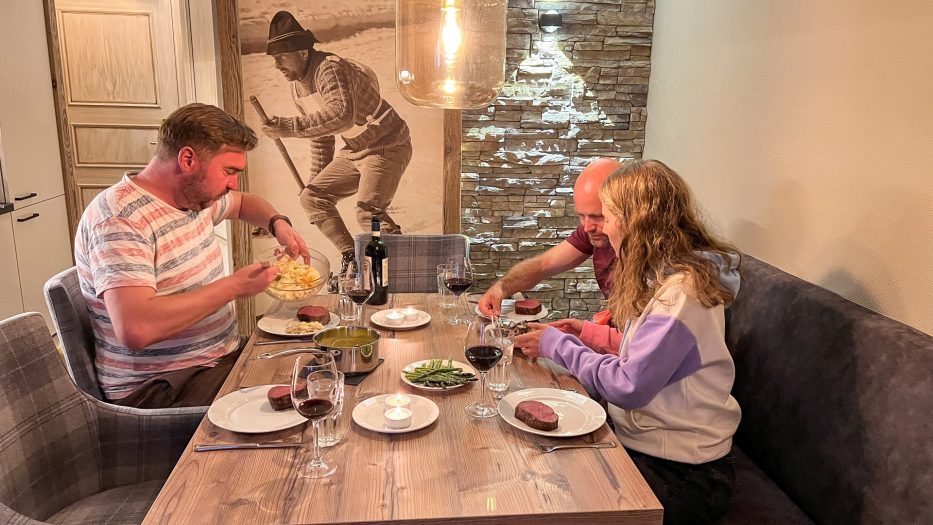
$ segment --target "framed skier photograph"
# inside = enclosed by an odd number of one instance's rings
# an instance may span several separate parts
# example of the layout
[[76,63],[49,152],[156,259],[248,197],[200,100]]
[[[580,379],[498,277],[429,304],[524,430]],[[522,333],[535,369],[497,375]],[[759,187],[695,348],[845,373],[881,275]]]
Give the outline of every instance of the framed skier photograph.
[[[445,203],[452,173],[459,193],[459,156],[445,160],[445,151],[459,152],[459,112],[414,106],[403,98],[396,85],[395,46],[395,0],[307,0],[288,2],[264,0],[247,1],[225,0],[218,4],[218,26],[235,23],[238,47],[234,56],[230,43],[220,42],[225,110],[232,100],[246,123],[256,131],[260,144],[248,154],[248,190],[264,197],[289,218],[311,247],[327,256],[335,273],[354,250],[354,236],[368,231],[372,215],[380,216],[383,233],[425,234],[444,233],[458,227],[459,195],[455,195],[456,209],[445,227]],[[234,245],[250,244],[250,256],[270,247],[275,240],[254,230],[248,240],[245,233],[234,234]],[[444,125],[455,113],[456,125]]]

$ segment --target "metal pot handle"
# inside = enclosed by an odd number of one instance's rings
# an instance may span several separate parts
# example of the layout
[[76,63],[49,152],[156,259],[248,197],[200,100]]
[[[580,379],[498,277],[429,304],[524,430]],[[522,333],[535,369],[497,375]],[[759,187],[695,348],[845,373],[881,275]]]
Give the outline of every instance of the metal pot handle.
[[282,350],[277,352],[265,352],[257,355],[257,359],[263,360],[281,357],[320,350],[321,348],[311,342],[312,346]]

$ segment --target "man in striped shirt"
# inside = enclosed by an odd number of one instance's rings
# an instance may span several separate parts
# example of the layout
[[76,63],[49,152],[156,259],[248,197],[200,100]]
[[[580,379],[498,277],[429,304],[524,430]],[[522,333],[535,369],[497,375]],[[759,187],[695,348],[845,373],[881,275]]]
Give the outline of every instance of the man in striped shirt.
[[75,257],[82,291],[92,320],[96,349],[95,363],[99,381],[107,399],[116,404],[146,408],[207,405],[212,401],[240,351],[231,301],[262,292],[276,276],[277,268],[263,268],[258,262],[223,277],[222,254],[214,233],[214,224],[233,217],[270,230],[292,255],[308,255],[307,247],[290,222],[261,197],[233,191],[246,164],[246,152],[256,147],[257,139],[252,129],[218,108],[202,104],[192,104],[176,110],[161,125],[156,155],[140,173],[126,177],[94,198],[81,217],[75,240]]

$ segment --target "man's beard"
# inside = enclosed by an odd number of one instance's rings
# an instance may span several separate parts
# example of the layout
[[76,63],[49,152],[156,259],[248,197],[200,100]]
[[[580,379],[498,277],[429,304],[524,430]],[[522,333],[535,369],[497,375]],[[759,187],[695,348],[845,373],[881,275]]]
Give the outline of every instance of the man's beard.
[[230,191],[229,186],[220,194],[215,197],[207,194],[203,189],[203,185],[206,175],[202,172],[197,175],[187,180],[179,189],[179,197],[177,201],[184,204],[182,208],[190,211],[199,212],[206,209]]
[[599,248],[604,248],[610,245],[609,239],[607,235],[603,234],[597,235],[592,235],[588,234],[590,242],[594,247]]

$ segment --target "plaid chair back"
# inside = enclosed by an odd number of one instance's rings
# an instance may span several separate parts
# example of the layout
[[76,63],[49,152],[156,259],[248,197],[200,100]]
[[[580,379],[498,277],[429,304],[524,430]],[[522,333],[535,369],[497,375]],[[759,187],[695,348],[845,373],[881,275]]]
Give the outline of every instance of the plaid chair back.
[[[456,234],[430,235],[395,235],[390,234],[381,236],[389,252],[389,284],[391,292],[406,293],[426,293],[437,292],[437,265],[446,263],[449,258],[469,257],[469,242],[467,236]],[[372,237],[368,234],[360,234],[355,238],[357,259],[363,257],[366,245]]]
[[94,362],[95,356],[95,342],[87,306],[81,291],[76,268],[73,267],[54,276],[47,281],[44,288],[46,301],[61,343],[66,366],[69,374],[81,390],[96,399],[103,400],[104,397],[97,378]]
[[45,520],[58,510],[101,490],[101,460],[98,442],[98,422],[95,411],[68,378],[42,317],[36,313],[25,313],[0,322],[0,419],[3,423],[0,427],[0,502],[14,511],[37,520]]

